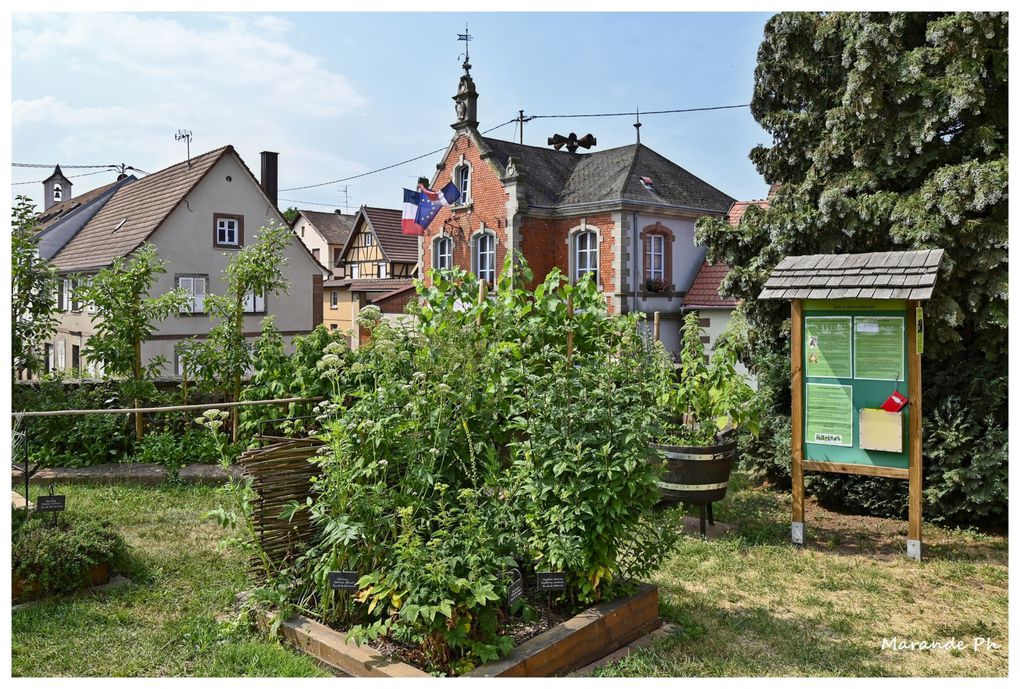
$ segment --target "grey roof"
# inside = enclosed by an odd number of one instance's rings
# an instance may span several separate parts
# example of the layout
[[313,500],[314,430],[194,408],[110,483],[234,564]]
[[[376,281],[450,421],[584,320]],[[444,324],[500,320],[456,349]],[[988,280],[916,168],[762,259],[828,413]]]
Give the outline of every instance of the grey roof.
[[927,250],[847,254],[822,254],[803,256],[787,256],[774,268],[758,299],[828,299],[927,300],[931,298],[943,253],[942,249]]
[[48,212],[45,226],[37,235],[39,240],[38,247],[41,258],[51,259],[96,215],[119,188],[137,180],[133,175],[125,178],[91,191],[69,200],[66,206],[57,213]]
[[355,216],[342,214],[338,211],[330,212],[323,212],[307,210],[299,210],[329,244],[343,245],[347,240],[352,230]]
[[[661,204],[726,214],[734,199],[643,144],[636,144],[588,153],[573,153],[482,137],[495,159],[505,170],[510,157],[515,158],[528,203],[533,206],[552,207],[617,200]],[[650,189],[641,182],[641,176],[653,180]]]

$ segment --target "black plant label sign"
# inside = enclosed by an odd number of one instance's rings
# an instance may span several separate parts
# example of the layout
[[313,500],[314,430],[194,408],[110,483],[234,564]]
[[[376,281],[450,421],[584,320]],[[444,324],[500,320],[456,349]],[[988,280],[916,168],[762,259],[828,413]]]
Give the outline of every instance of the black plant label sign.
[[508,575],[509,579],[507,599],[507,603],[508,607],[512,607],[515,602],[523,596],[523,579],[519,570],[515,568],[510,570]]
[[36,510],[39,512],[57,512],[66,510],[66,495],[39,495],[36,501]]
[[336,571],[328,573],[329,582],[332,589],[337,590],[357,591],[359,587],[357,583],[360,577],[358,573],[354,571]]
[[563,591],[567,589],[566,572],[536,572],[536,587],[539,592]]

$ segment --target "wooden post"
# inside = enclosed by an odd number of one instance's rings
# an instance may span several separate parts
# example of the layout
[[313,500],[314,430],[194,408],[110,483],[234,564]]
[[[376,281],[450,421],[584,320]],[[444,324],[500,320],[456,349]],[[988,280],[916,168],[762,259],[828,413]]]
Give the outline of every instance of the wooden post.
[[653,315],[653,333],[654,341],[657,342],[660,340],[660,323],[661,315],[659,311],[655,311]]
[[[478,301],[477,303],[479,307],[484,304],[487,294],[487,287],[485,279],[479,281],[478,296]],[[483,319],[481,309],[479,311],[476,322],[479,327],[482,323]]]
[[[133,370],[135,383],[137,387],[141,380],[141,340],[136,338],[134,344],[134,366]],[[143,438],[144,434],[144,422],[143,415],[139,412],[135,412],[135,424],[136,440],[140,442]],[[137,396],[134,400],[134,407],[141,408],[140,400]]]
[[909,421],[909,449],[908,480],[909,484],[907,556],[919,561],[921,557],[922,489],[923,485],[922,434],[922,391],[921,356],[917,350],[917,310],[919,302],[907,301],[907,348],[909,403],[908,413]]
[[572,317],[574,313],[573,306],[573,297],[572,293],[569,293],[567,299],[567,320],[568,330],[566,340],[566,352],[567,364],[570,365],[572,361],[573,341]]
[[791,304],[791,375],[792,397],[791,423],[792,427],[792,467],[791,471],[792,487],[792,512],[791,541],[798,545],[804,545],[804,484],[803,463],[804,411],[803,388],[803,301],[795,298]]

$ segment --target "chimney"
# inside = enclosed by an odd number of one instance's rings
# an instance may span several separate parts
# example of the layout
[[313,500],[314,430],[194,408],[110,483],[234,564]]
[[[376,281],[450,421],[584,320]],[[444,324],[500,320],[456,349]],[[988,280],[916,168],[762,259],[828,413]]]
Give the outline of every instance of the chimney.
[[261,187],[274,206],[278,206],[278,152],[264,151],[261,154]]

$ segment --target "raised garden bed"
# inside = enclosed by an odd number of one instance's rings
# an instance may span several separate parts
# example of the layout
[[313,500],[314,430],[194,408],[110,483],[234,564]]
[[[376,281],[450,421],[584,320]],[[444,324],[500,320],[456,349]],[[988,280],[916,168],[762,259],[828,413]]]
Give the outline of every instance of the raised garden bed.
[[[613,652],[659,627],[657,586],[642,583],[633,595],[596,605],[517,646],[504,658],[480,666],[464,675],[472,677],[533,677],[560,676],[587,665]],[[296,615],[280,624],[280,634],[295,647],[346,674],[357,677],[422,677],[430,675],[421,669],[393,658],[368,645],[357,646],[342,633],[304,616]],[[258,619],[261,625],[268,626],[271,616],[267,612]]]

